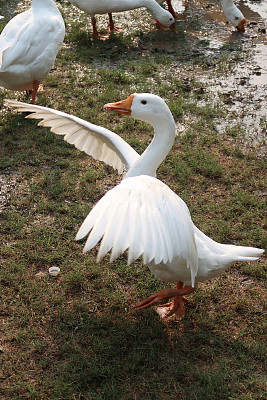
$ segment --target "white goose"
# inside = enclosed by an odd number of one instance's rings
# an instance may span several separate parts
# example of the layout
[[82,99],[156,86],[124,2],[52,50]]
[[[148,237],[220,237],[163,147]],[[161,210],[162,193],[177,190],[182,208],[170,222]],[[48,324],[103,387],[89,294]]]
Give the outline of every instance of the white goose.
[[171,298],[174,300],[160,308],[162,317],[167,317],[176,312],[182,317],[185,311],[183,295],[190,293],[194,290],[194,284],[217,276],[237,261],[255,261],[264,251],[258,248],[221,244],[208,237],[193,224],[186,204],[167,186],[155,177],[157,169],[171,148],[175,138],[176,127],[171,113],[165,102],[157,95],[145,94],[132,94],[128,99],[104,105],[106,110],[126,115],[148,122],[154,129],[154,138],[141,156],[116,134],[102,127],[97,126],[71,115],[51,109],[10,100],[6,100],[5,104],[21,112],[31,112],[26,118],[42,119],[38,125],[50,127],[52,132],[64,136],[64,140],[97,159],[103,161],[117,169],[119,173],[127,171],[121,183],[106,193],[88,215],[77,233],[76,240],[89,236],[84,247],[84,252],[88,251],[101,241],[97,259],[98,262],[111,250],[111,262],[128,249],[128,264],[142,256],[144,264],[147,264],[152,274],[166,282],[177,282],[177,288],[163,290],[137,304],[137,308],[145,308]]
[[[233,0],[220,0],[224,14],[229,21],[237,30],[245,32],[245,26],[246,20],[244,16],[240,10],[235,5]],[[169,12],[175,17],[173,18],[178,18],[179,15],[175,12],[172,5],[171,0],[156,0],[159,4],[161,4],[165,1],[167,2]]]
[[97,38],[106,37],[106,35],[100,35],[97,30],[96,23],[95,14],[104,14],[108,13],[109,17],[109,30],[112,31],[116,29],[112,17],[112,13],[117,12],[122,12],[144,7],[151,11],[152,14],[157,18],[159,26],[163,26],[167,28],[171,27],[171,28],[175,33],[176,31],[175,21],[173,17],[168,11],[164,9],[154,0],[70,0],[71,3],[83,11],[84,11],[90,15],[93,27],[93,35]]
[[32,5],[30,9],[15,16],[5,27],[0,36],[0,86],[13,90],[32,90],[32,103],[35,102],[36,95],[40,82],[44,79],[51,69],[54,63],[57,54],[63,42],[65,33],[65,27],[64,22],[54,0],[32,0]]

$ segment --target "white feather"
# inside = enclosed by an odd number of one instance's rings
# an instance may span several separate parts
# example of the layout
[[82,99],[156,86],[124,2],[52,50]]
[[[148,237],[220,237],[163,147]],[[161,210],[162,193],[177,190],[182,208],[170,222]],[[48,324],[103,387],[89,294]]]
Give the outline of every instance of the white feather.
[[55,59],[64,39],[65,31],[65,27],[63,19],[54,1],[55,0],[44,0],[40,2],[33,1],[30,9],[17,15],[9,21],[3,30],[0,36],[0,85],[8,89],[15,90],[28,90],[33,89],[33,81],[41,82],[50,71],[54,63]]
[[13,100],[5,100],[6,105],[14,107],[17,111],[24,112],[32,112],[26,118],[42,119],[38,125],[50,127],[52,132],[64,136],[64,140],[71,144],[75,144],[75,147],[96,159],[104,162],[116,169],[121,173],[125,170],[128,171],[130,167],[139,157],[138,153],[121,138],[113,132],[99,126],[90,123],[81,119],[59,111],[35,105],[23,103]]
[[[114,260],[128,248],[128,264],[142,256],[145,263],[152,262],[156,264],[170,262],[176,257],[188,258],[188,263],[193,272],[193,278],[196,276],[198,263],[193,224],[185,203],[164,184],[156,178],[145,176],[139,176],[124,179],[121,184],[110,190],[95,206],[82,225],[77,234],[76,239],[79,239],[89,234],[84,250],[86,252],[96,245],[98,241],[102,240],[97,259],[99,261],[112,249],[110,261]],[[180,235],[180,229],[186,227],[183,231],[183,235]],[[170,200],[172,206],[167,206]]]

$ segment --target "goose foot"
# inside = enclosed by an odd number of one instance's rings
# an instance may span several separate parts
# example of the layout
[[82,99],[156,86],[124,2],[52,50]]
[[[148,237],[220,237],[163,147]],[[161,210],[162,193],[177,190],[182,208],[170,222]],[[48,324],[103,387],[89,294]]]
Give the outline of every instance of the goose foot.
[[159,305],[156,309],[157,313],[164,319],[169,317],[174,314],[176,314],[181,318],[183,318],[185,314],[185,304],[189,301],[182,296],[192,293],[194,290],[194,288],[190,286],[183,287],[183,282],[177,282],[177,289],[167,289],[160,291],[144,300],[135,305],[134,308],[145,309],[152,306],[166,301],[171,298],[174,299],[170,302]]
[[107,40],[109,38],[109,34],[100,34],[97,29],[96,24],[96,18],[94,17],[91,18],[93,29],[93,35],[95,38],[96,39],[103,40]]
[[158,314],[162,319],[166,319],[175,314],[181,319],[183,319],[184,318],[186,309],[185,310],[184,298],[181,296],[175,296],[171,302],[163,305],[160,305],[157,307],[155,309]]

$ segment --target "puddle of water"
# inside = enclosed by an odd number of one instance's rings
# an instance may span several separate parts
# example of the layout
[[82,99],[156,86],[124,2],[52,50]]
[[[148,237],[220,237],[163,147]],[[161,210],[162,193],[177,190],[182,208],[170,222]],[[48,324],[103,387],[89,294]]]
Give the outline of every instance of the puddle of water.
[[250,83],[253,85],[266,85],[267,87],[267,46],[264,44],[258,44],[255,50],[255,54],[253,58],[256,64],[259,68],[260,69],[255,69],[253,74],[251,75],[250,76]]
[[[207,40],[208,45],[204,52],[208,55],[213,54],[217,49],[219,52],[222,46],[232,41],[237,41],[243,43],[244,50],[248,49],[253,51],[253,55],[248,59],[244,58],[229,77],[218,82],[218,77],[214,79],[203,75],[203,71],[197,71],[195,66],[184,73],[189,77],[197,75],[199,79],[206,82],[209,90],[213,93],[228,93],[231,98],[231,92],[236,93],[231,100],[233,102],[232,109],[236,111],[240,110],[240,120],[249,126],[254,125],[251,131],[257,131],[258,127],[262,133],[262,118],[266,119],[267,97],[266,93],[267,85],[267,0],[235,0],[235,4],[242,12],[247,20],[246,34],[237,34],[232,26],[226,23],[226,19],[222,10],[220,0],[188,0],[186,7],[184,1],[180,0],[172,0],[173,8],[180,14],[177,23],[179,25],[179,20],[194,19],[194,15],[198,19],[204,22],[209,29],[203,27],[203,33],[197,29],[185,32],[190,41],[190,37]],[[1,23],[10,19],[17,10],[30,5],[29,0],[20,1],[18,0],[0,0],[0,14],[6,17]],[[130,13],[118,13],[115,18],[121,18],[123,22],[132,16]],[[249,104],[254,113],[252,118],[250,110],[245,109],[243,103]],[[165,49],[169,46],[165,41],[161,44]],[[139,20],[136,23],[138,28]],[[77,11],[72,11],[76,15]]]
[[267,7],[266,0],[240,0],[239,2],[237,1],[235,2],[236,6],[240,9],[245,16],[246,19],[266,19],[267,21]]
[[[186,32],[188,36],[191,35],[200,39],[207,40],[208,45],[205,51],[207,55],[217,50],[227,43],[237,41],[243,43],[244,55],[236,67],[234,71],[225,78],[221,79],[217,76],[213,76],[202,71],[197,71],[194,67],[194,71],[190,72],[190,69],[184,73],[190,78],[192,73],[198,76],[198,79],[203,82],[207,90],[215,101],[223,96],[223,101],[229,110],[229,116],[226,121],[219,121],[217,127],[219,132],[223,133],[226,129],[239,125],[246,133],[246,141],[252,144],[263,141],[266,134],[267,118],[267,0],[235,0],[235,4],[242,12],[247,20],[246,30],[246,34],[238,34],[232,26],[226,23],[226,19],[222,10],[221,5],[219,0],[190,0],[187,6],[182,13],[181,20],[196,15],[200,20],[205,21],[207,26],[210,26],[210,31],[194,31]],[[172,1],[175,10],[177,10],[177,5],[181,3],[179,0]],[[245,50],[249,50],[246,56]]]

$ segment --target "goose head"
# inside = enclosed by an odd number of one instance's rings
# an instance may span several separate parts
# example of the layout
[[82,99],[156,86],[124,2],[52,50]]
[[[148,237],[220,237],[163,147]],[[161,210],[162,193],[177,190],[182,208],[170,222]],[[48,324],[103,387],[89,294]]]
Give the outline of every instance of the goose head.
[[164,27],[168,27],[169,28],[175,33],[177,33],[177,28],[176,26],[174,17],[167,11],[163,9],[161,10],[165,12],[163,12],[158,15],[158,20]]
[[127,99],[123,100],[113,103],[108,103],[103,106],[108,111],[116,112],[117,113],[131,116],[132,118],[144,121],[148,123],[153,126],[155,130],[163,124],[168,124],[172,126],[175,131],[175,124],[171,113],[167,105],[162,98],[156,95],[147,93],[136,93],[130,95]]
[[223,10],[226,17],[233,26],[239,31],[245,32],[245,26],[246,20],[244,16],[240,10],[236,7],[233,1],[234,0],[221,0]]
[[145,175],[156,176],[156,170],[163,161],[170,150],[174,142],[176,130],[174,119],[168,107],[162,98],[156,95],[145,93],[136,93],[131,95],[125,100],[119,101],[115,103],[109,103],[104,106],[105,110],[131,116],[133,118],[141,120],[146,122],[153,126],[154,130],[154,136],[152,141],[136,162],[131,167],[125,176],[125,178],[139,175]]

